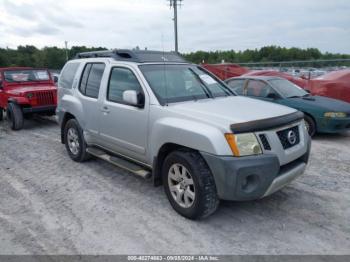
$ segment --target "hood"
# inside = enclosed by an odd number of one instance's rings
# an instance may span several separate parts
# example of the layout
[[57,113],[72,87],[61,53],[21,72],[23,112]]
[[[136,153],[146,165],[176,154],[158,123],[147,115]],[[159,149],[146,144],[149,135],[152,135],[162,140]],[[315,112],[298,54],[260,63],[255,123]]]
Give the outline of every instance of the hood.
[[194,102],[185,102],[173,104],[169,104],[168,109],[174,113],[182,115],[185,118],[189,118],[206,123],[214,124],[228,130],[231,124],[235,124],[281,116],[296,112],[296,110],[288,107],[272,103],[240,96],[234,96],[230,97],[200,100]]
[[53,91],[57,90],[57,87],[54,85],[41,85],[39,86],[27,86],[17,87],[8,91],[8,93],[18,94],[19,93],[35,92],[42,91]]
[[318,96],[310,96],[306,97],[292,98],[287,98],[287,99],[295,104],[295,103],[299,106],[317,107],[319,109],[329,112],[345,112],[349,114],[350,114],[350,103],[349,103],[339,100],[326,97]]

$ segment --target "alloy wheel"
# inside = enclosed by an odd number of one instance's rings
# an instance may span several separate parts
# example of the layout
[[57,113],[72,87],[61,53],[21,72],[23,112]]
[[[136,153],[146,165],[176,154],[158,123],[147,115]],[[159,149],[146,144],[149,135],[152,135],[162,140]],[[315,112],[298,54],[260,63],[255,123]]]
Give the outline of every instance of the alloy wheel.
[[194,202],[196,196],[194,183],[191,175],[187,168],[180,164],[176,163],[171,166],[168,173],[168,183],[170,192],[173,198],[177,204],[184,208],[188,208],[192,206]]
[[69,128],[67,134],[67,139],[68,145],[70,150],[73,155],[77,155],[79,153],[80,147],[79,139],[77,131],[75,128]]

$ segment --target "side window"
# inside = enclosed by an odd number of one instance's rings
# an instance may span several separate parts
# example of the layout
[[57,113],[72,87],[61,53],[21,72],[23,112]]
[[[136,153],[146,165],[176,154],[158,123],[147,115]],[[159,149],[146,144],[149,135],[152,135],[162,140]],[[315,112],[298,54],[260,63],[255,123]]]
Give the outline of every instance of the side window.
[[68,63],[65,67],[60,76],[58,85],[59,87],[71,89],[72,88],[73,80],[79,66],[79,63]]
[[232,80],[228,82],[229,87],[235,92],[239,95],[244,95],[244,92],[243,92],[245,80]]
[[247,96],[261,97],[264,98],[268,97],[268,95],[272,93],[276,93],[268,84],[262,81],[256,80],[249,80],[247,88]]
[[92,64],[86,64],[86,65],[83,72],[81,79],[81,81],[79,87],[80,92],[85,95],[86,91],[86,86],[88,78],[91,68]]
[[81,93],[89,97],[95,98],[99,98],[98,97],[101,81],[103,74],[105,66],[103,63],[89,63],[85,66],[83,74],[81,78],[79,89]]
[[107,100],[114,102],[121,103],[123,103],[123,92],[127,90],[134,90],[138,92],[142,92],[142,89],[139,82],[134,74],[130,69],[118,67],[113,67],[111,73],[108,87]]

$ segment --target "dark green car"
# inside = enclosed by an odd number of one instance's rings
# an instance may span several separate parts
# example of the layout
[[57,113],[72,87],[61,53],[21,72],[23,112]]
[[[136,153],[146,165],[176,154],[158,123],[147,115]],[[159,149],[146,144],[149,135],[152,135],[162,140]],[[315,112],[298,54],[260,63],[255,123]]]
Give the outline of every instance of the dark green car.
[[305,114],[305,123],[311,137],[317,132],[322,133],[336,133],[350,130],[350,103],[330,98],[319,96],[313,96],[301,88],[286,79],[270,76],[248,76],[246,77],[238,77],[227,79],[226,82],[231,88],[237,94],[280,104],[288,106],[297,109]]

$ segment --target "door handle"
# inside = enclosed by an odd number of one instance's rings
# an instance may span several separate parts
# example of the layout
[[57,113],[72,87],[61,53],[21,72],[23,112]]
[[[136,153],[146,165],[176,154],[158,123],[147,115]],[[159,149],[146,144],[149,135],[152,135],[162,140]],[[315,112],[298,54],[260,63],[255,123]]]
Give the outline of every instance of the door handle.
[[101,110],[101,111],[105,113],[109,113],[110,111],[108,107],[107,106],[103,106]]

